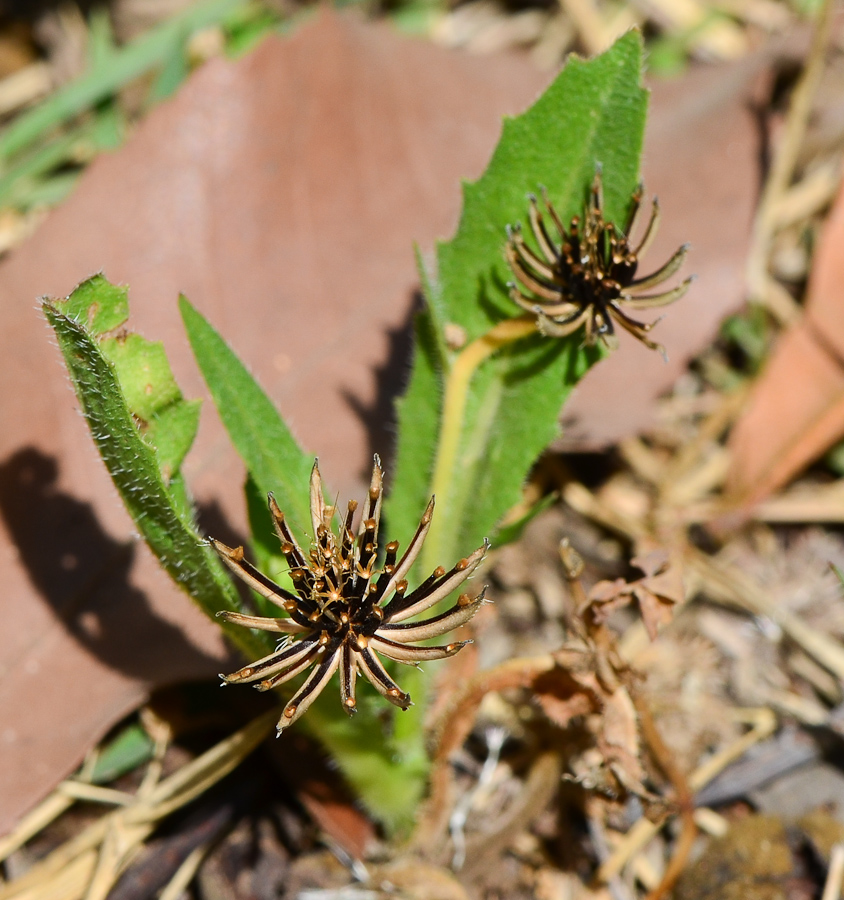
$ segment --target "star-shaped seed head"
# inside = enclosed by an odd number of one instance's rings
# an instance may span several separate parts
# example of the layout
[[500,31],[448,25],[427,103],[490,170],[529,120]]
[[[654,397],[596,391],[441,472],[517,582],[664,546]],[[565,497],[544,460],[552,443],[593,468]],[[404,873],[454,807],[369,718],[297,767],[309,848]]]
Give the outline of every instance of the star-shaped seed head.
[[634,246],[629,239],[641,216],[642,186],[631,198],[630,213],[622,230],[604,219],[601,173],[597,171],[583,217],[575,216],[567,229],[543,191],[543,204],[553,224],[554,235],[548,228],[535,196],[531,195],[529,217],[531,228],[539,253],[526,244],[520,226],[508,227],[505,256],[520,285],[510,284],[510,297],[516,304],[537,316],[537,326],[544,335],[564,337],[584,327],[586,345],[593,345],[598,339],[611,348],[617,344],[614,322],[632,334],[648,348],[665,351],[646,336],[655,323],[642,323],[630,317],[627,312],[665,306],[685,295],[693,278],[688,278],[672,289],[656,293],[642,293],[664,282],[679,270],[689,247],[683,244],[662,267],[650,275],[636,278],[638,265],[654,237],[659,221],[659,204],[654,200],[649,222],[639,243]]
[[296,592],[291,592],[273,582],[244,559],[243,548],[231,548],[214,539],[210,541],[225,564],[250,587],[278,606],[286,615],[274,618],[223,612],[219,614],[225,621],[285,635],[275,652],[223,678],[225,684],[255,683],[258,690],[268,690],[311,668],[310,674],[282,711],[278,726],[279,733],[302,716],[339,668],[341,701],[350,716],[356,709],[355,682],[361,672],[387,700],[405,710],[412,702],[385,670],[381,657],[411,665],[455,655],[468,641],[460,641],[438,646],[417,646],[415,642],[438,637],[469,621],[484,601],[484,590],[474,597],[464,592],[447,612],[422,621],[407,622],[449,596],[478,568],[488,548],[488,542],[447,571],[440,566],[416,589],[408,591],[407,574],[418,555],[431,523],[435,500],[430,500],[413,538],[399,560],[397,541],[386,544],[383,565],[377,565],[378,535],[384,477],[377,455],[356,533],[354,527],[358,503],[350,501],[337,533],[332,529],[336,508],[325,503],[321,474],[315,461],[310,480],[310,507],[313,538],[308,554],[300,548],[273,496],[269,495],[269,508]]

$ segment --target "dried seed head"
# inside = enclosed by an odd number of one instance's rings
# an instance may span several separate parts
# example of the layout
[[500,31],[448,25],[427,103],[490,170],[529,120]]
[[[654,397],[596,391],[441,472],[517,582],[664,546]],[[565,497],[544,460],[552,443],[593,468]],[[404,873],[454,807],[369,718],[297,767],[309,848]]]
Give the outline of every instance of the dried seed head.
[[665,282],[681,268],[689,245],[682,245],[662,267],[650,275],[637,278],[638,263],[653,239],[659,220],[659,208],[655,199],[651,216],[641,241],[635,247],[629,240],[641,214],[642,188],[631,197],[631,210],[623,230],[604,219],[601,175],[600,170],[595,177],[583,218],[574,215],[567,230],[543,190],[543,206],[553,225],[553,235],[534,195],[529,196],[531,231],[539,252],[528,246],[519,226],[507,228],[506,259],[520,285],[510,284],[510,296],[514,303],[537,317],[537,328],[545,335],[562,338],[584,328],[586,345],[599,341],[612,348],[617,342],[614,323],[622,327],[648,347],[664,353],[664,349],[646,336],[656,323],[642,323],[630,317],[627,312],[665,306],[685,295],[693,279],[689,277],[673,289],[653,294],[640,293]]
[[453,642],[443,646],[415,646],[413,642],[438,637],[469,621],[483,600],[483,592],[476,598],[462,593],[454,606],[445,612],[420,622],[404,622],[444,599],[465,582],[482,562],[488,543],[457,563],[450,572],[439,566],[421,586],[408,593],[407,573],[417,557],[430,525],[434,502],[429,503],[418,528],[404,554],[398,559],[398,542],[387,543],[385,563],[379,571],[375,563],[384,477],[377,456],[357,536],[351,530],[352,518],[359,504],[350,502],[338,536],[331,530],[335,507],[326,504],[318,464],[313,467],[310,482],[310,510],[315,542],[306,556],[293,537],[272,495],[268,498],[270,512],[288,564],[295,592],[290,592],[268,579],[244,559],[243,548],[232,549],[212,539],[212,544],[228,567],[252,588],[287,612],[289,617],[269,618],[226,612],[225,621],[289,635],[273,653],[223,678],[226,683],[256,682],[260,691],[281,685],[306,670],[311,670],[282,713],[277,727],[280,732],[302,716],[338,669],[340,673],[341,703],[350,715],[356,711],[355,685],[357,673],[362,673],[385,698],[404,710],[411,705],[410,697],[392,680],[381,661],[382,657],[413,665],[421,661],[448,657],[459,651],[466,642]]

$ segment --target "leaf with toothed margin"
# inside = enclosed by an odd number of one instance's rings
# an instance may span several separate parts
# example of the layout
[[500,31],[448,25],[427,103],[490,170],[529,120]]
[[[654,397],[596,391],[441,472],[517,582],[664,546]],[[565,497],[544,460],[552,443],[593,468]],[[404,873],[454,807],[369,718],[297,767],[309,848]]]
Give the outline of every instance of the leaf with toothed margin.
[[[520,314],[509,298],[506,285],[513,277],[504,258],[505,226],[527,218],[529,194],[544,186],[563,220],[581,212],[597,165],[602,165],[605,207],[609,220],[624,221],[638,177],[648,95],[641,85],[642,43],[639,33],[629,32],[603,54],[589,61],[572,58],[537,102],[522,115],[505,120],[500,141],[486,170],[477,182],[464,184],[464,207],[455,236],[437,247],[438,272],[435,280],[420,270],[428,307],[423,324],[443,334],[447,325],[471,343],[500,321]],[[447,476],[448,489],[437,496],[437,512],[423,557],[422,569],[468,554],[487,536],[499,542],[511,535],[496,535],[501,518],[520,501],[521,489],[533,463],[559,432],[558,417],[567,395],[604,351],[581,346],[581,335],[557,341],[535,334],[512,344],[488,359],[475,371],[469,384],[457,455]],[[412,510],[422,509],[431,491],[446,374],[462,348],[441,350],[420,329],[409,389],[398,405],[399,427],[397,466],[385,515],[405,541],[412,532]]]

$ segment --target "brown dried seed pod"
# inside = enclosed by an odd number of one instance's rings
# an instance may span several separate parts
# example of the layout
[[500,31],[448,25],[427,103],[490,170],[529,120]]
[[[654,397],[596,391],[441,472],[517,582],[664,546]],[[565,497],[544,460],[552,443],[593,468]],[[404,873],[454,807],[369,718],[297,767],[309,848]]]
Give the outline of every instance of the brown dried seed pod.
[[411,665],[456,654],[467,641],[438,646],[414,646],[412,642],[438,637],[469,621],[484,601],[484,590],[474,599],[463,593],[452,608],[430,619],[399,625],[443,600],[470,577],[484,559],[488,542],[447,571],[438,566],[427,580],[409,594],[406,575],[416,559],[430,527],[435,502],[431,500],[405,553],[398,559],[398,542],[387,543],[384,566],[376,569],[377,538],[383,490],[383,475],[377,455],[357,537],[351,527],[358,504],[351,500],[337,536],[331,527],[335,509],[324,502],[323,484],[316,461],[310,479],[310,509],[315,542],[307,555],[300,549],[272,495],[268,504],[295,589],[295,594],[274,583],[245,560],[242,548],[233,549],[212,538],[211,543],[225,564],[249,586],[288,613],[288,617],[270,618],[227,612],[219,614],[228,622],[286,635],[275,652],[223,678],[227,684],[255,682],[258,690],[268,690],[311,668],[311,672],[283,710],[278,726],[279,733],[302,716],[339,668],[341,703],[350,716],[356,711],[355,686],[360,671],[387,700],[405,710],[412,701],[389,676],[379,657]]
[[584,327],[586,345],[592,345],[600,340],[609,348],[617,344],[614,322],[619,325],[648,347],[664,353],[664,349],[646,336],[656,323],[642,323],[630,317],[628,311],[660,307],[674,302],[685,294],[694,277],[689,277],[673,289],[653,294],[640,293],[665,282],[681,268],[688,250],[688,244],[682,245],[666,263],[651,275],[637,278],[638,264],[654,237],[659,221],[659,204],[654,200],[650,218],[641,241],[634,247],[630,239],[642,212],[642,187],[631,198],[631,210],[623,230],[604,220],[601,175],[600,170],[595,177],[583,218],[574,216],[567,230],[543,190],[543,205],[553,224],[554,237],[547,226],[536,197],[530,196],[529,222],[539,254],[526,243],[520,226],[508,226],[505,256],[519,284],[510,283],[510,296],[514,303],[537,316],[537,327],[545,335],[564,338]]

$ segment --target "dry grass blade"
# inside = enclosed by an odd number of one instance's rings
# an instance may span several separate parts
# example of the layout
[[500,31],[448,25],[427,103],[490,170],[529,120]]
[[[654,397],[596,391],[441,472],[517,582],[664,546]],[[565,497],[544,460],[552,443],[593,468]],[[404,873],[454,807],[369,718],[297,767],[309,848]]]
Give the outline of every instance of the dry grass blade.
[[812,216],[821,212],[833,202],[841,181],[841,161],[837,159],[819,166],[786,191],[772,203],[770,214],[772,226],[775,230],[779,230],[804,223]]
[[235,768],[271,731],[278,711],[273,710],[259,717],[150,789],[144,797],[138,796],[132,804],[103,816],[75,837],[59,847],[20,878],[0,888],[0,900],[34,900],[49,896],[76,900],[104,897],[128,861],[160,820],[197,797]]
[[73,780],[66,780],[59,785],[56,790],[70,799],[120,806],[130,805],[134,800],[131,794],[121,791]]
[[747,262],[747,281],[750,295],[760,301],[767,302],[772,313],[785,323],[794,321],[801,314],[787,292],[772,291],[768,267],[772,239],[775,233],[777,205],[786,193],[794,173],[800,149],[805,135],[812,106],[822,75],[831,34],[834,5],[833,0],[825,0],[818,13],[812,45],[805,68],[793,93],[783,135],[777,147],[759,206],[753,232],[753,241]]
[[47,94],[53,86],[53,81],[49,64],[40,62],[36,62],[0,80],[0,115],[7,115],[29,104]]
[[158,900],[178,900],[182,895],[194,877],[210,848],[207,843],[194,849],[185,859],[165,888],[161,891]]
[[839,900],[842,890],[842,882],[844,879],[844,844],[838,843],[833,846],[828,871],[827,877],[822,895],[820,900]]
[[[37,806],[21,819],[16,828],[0,840],[0,862],[4,861],[10,854],[21,847],[71,807],[75,798],[73,791],[80,785],[88,785],[96,762],[97,752],[93,750],[86,758],[80,771],[74,780],[69,779],[63,782]],[[71,780],[74,786],[68,789]]]
[[729,566],[698,551],[690,550],[687,559],[688,566],[699,574],[711,595],[720,600],[757,615],[765,616],[775,623],[810,656],[844,682],[844,648],[839,642],[809,625],[791,613],[778,607],[761,587],[742,571],[733,566]]

